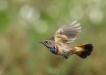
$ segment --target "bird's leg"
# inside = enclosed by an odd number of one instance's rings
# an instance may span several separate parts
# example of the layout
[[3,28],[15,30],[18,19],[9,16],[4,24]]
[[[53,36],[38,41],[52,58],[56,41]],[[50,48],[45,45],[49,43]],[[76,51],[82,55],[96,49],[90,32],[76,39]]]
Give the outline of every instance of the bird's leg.
[[68,56],[64,56],[66,55],[62,56],[66,59],[68,59]]
[[65,53],[67,52],[62,51],[64,52],[64,56],[62,56],[66,59],[68,59],[68,56],[70,56]]

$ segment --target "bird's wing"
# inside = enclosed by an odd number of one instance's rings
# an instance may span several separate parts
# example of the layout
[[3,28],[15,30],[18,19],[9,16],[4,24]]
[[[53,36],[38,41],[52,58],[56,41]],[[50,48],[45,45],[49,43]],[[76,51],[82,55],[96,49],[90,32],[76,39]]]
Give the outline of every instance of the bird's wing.
[[55,42],[62,42],[69,43],[75,40],[76,39],[76,35],[81,31],[80,23],[77,23],[77,21],[75,21],[67,25],[65,25],[57,30],[53,37],[54,37]]

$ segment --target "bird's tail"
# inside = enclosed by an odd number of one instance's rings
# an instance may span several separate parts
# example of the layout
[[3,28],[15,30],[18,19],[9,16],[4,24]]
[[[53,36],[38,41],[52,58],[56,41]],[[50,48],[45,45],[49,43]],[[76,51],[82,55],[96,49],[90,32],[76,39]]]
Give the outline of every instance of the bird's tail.
[[75,54],[82,58],[85,58],[90,55],[93,50],[93,48],[92,44],[86,44],[84,45],[76,46],[74,47],[75,51]]

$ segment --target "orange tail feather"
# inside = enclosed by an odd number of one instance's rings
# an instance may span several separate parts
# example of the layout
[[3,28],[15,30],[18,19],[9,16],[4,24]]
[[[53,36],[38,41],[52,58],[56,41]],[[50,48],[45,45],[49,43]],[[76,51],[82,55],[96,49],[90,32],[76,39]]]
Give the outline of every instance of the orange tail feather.
[[86,45],[76,46],[74,47],[76,51],[75,54],[82,58],[85,58],[90,55],[93,50],[93,48],[92,44],[84,44]]

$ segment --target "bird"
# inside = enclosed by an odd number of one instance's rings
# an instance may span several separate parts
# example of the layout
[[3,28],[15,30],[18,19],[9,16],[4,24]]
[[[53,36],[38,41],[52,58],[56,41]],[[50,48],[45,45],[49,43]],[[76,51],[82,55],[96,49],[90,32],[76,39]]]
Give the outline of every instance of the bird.
[[91,53],[93,50],[93,45],[90,43],[81,45],[75,46],[70,45],[70,43],[74,41],[76,38],[77,34],[81,32],[81,28],[80,23],[77,23],[77,21],[74,21],[68,24],[63,26],[57,30],[51,38],[44,40],[38,43],[41,43],[48,48],[49,51],[56,55],[58,55],[62,56],[66,59],[68,59],[69,56],[74,54],[84,59],[88,57],[87,56],[91,55]]

